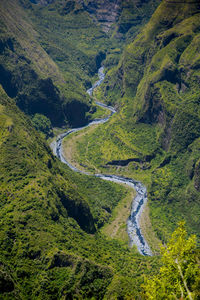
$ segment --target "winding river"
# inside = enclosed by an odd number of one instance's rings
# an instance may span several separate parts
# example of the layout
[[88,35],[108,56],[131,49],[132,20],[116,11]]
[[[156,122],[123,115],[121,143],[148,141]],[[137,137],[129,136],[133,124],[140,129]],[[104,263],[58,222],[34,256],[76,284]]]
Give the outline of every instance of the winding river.
[[[91,174],[85,171],[80,170],[75,167],[68,162],[65,158],[63,154],[62,145],[62,141],[64,138],[72,133],[82,130],[84,128],[97,124],[102,124],[108,121],[109,119],[116,111],[113,107],[104,104],[100,102],[96,102],[96,104],[109,110],[110,114],[107,118],[95,120],[91,122],[87,125],[79,128],[74,128],[58,136],[56,142],[52,143],[51,146],[55,155],[64,163],[68,165],[73,171],[81,173],[86,175],[95,176],[100,178],[104,180],[125,184],[131,187],[136,191],[136,195],[132,203],[131,213],[127,221],[127,231],[130,241],[130,246],[136,245],[137,249],[142,255],[146,255],[151,256],[152,252],[143,235],[140,228],[140,218],[145,205],[147,201],[147,190],[145,186],[140,182],[132,179],[119,176],[115,175],[99,174]],[[93,90],[103,82],[105,76],[103,67],[101,67],[98,72],[99,80],[87,91],[90,96],[92,96]]]

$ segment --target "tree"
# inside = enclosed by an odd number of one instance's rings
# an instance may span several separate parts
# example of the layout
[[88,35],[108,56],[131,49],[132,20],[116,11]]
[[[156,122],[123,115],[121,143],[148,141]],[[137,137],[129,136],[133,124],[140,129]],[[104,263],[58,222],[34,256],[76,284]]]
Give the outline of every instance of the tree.
[[47,137],[51,136],[53,132],[52,133],[52,128],[51,121],[45,116],[41,114],[37,113],[36,113],[32,119],[33,126],[38,130],[44,133],[46,136]]
[[190,236],[187,240],[187,234],[184,222],[180,222],[178,227],[173,234],[167,246],[162,246],[161,250],[163,266],[160,269],[160,273],[152,278],[147,279],[144,285],[145,294],[145,298],[149,300],[176,299],[187,299],[191,300],[200,299],[200,269],[199,252],[197,248],[196,241],[196,236],[194,235]]

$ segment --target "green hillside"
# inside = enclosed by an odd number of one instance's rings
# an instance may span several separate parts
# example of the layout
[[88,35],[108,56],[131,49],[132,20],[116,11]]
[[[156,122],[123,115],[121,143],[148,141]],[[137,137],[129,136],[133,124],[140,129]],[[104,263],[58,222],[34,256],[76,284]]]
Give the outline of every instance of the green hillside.
[[75,174],[56,160],[52,155],[50,149],[31,126],[29,121],[5,94],[2,90],[0,98],[1,104],[1,124],[0,128],[1,140],[0,148],[1,166],[1,187],[0,191],[1,199],[1,242],[0,259],[1,263],[0,274],[1,299],[52,299],[66,297],[90,298],[91,295],[100,297],[116,288],[115,294],[138,294],[142,281],[142,273],[149,273],[156,259],[145,259],[132,250],[116,241],[109,241],[96,231],[107,219],[119,200],[127,194],[126,189],[116,184],[105,182],[96,178]]
[[[132,43],[127,45],[117,66],[107,72],[105,82],[96,92],[95,96],[118,108],[118,112],[109,123],[100,127],[91,134],[80,139],[77,148],[78,153],[77,158],[80,162],[85,161],[90,161],[90,167],[95,166],[108,173],[115,172],[128,175],[134,178],[139,178],[148,184],[149,189],[150,209],[152,224],[160,239],[165,240],[175,227],[177,220],[185,219],[189,231],[199,235],[199,157],[199,139],[200,135],[199,118],[199,76],[200,72],[199,57],[199,39],[200,17],[199,3],[180,3],[163,1],[152,17],[150,21]],[[129,159],[133,160],[129,164],[125,161]],[[88,152],[84,150],[87,144]]]
[[84,90],[90,85],[90,79],[95,73],[101,62],[106,44],[102,46],[106,41],[106,36],[90,19],[89,15],[83,12],[79,12],[72,14],[66,16],[60,13],[60,7],[56,4],[52,7],[42,9],[32,4],[28,1],[1,1],[0,5],[1,25],[1,46],[0,65],[2,77],[1,84],[9,96],[13,98],[21,109],[32,116],[36,113],[40,113],[47,116],[51,121],[53,126],[57,126],[68,125],[72,126],[79,125],[86,123],[88,119],[86,115],[91,110],[91,104]]
[[[112,1],[99,2],[97,6],[94,2],[80,1],[34,1],[24,0],[6,1],[2,0],[0,4],[0,14],[1,18],[0,27],[0,68],[2,76],[0,82],[10,97],[14,98],[20,109],[33,117],[37,112],[49,118],[53,126],[77,126],[87,123],[95,109],[91,104],[85,92],[91,85],[93,78],[103,59],[107,56],[107,65],[113,65],[117,63],[123,46],[123,35],[119,34],[120,24],[124,22],[127,8],[130,12],[129,25],[124,33],[134,26],[131,22],[138,17],[137,31],[153,11],[157,2],[152,0],[144,4],[140,4],[140,10],[135,14],[135,3],[125,3],[119,1],[116,15],[110,19],[109,12],[115,8]],[[104,31],[103,24],[108,24],[112,29],[109,33]],[[114,24],[119,18],[119,24]],[[113,31],[113,37],[110,36]]]
[[[96,0],[0,0],[0,231],[0,299],[45,299],[153,299],[199,299],[199,285],[200,173],[200,112],[199,108],[200,58],[200,2],[195,1],[155,0]],[[151,257],[140,255],[135,247],[129,247],[126,225],[134,192],[125,186],[74,172],[56,158],[45,139],[70,127],[77,127],[108,113],[98,108],[85,92],[97,78],[96,72],[103,62],[106,74],[104,82],[94,93],[94,98],[114,106],[118,110],[107,123],[88,128],[68,136],[64,142],[65,154],[81,168],[94,173],[115,174],[140,180],[146,185],[148,192],[148,205],[143,212],[140,226],[155,255]],[[184,220],[188,234],[197,234],[197,244],[193,235],[189,239],[182,223],[169,239],[178,222]],[[168,243],[168,247],[163,246],[161,252],[163,256],[161,261],[158,242]]]

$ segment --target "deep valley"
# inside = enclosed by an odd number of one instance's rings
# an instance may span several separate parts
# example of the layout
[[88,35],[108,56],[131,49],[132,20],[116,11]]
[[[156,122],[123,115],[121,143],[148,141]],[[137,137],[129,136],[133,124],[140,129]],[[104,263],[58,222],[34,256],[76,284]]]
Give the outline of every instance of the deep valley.
[[0,0],[0,237],[0,299],[110,299],[188,299],[193,300],[200,299],[200,77],[200,1],[135,0]]

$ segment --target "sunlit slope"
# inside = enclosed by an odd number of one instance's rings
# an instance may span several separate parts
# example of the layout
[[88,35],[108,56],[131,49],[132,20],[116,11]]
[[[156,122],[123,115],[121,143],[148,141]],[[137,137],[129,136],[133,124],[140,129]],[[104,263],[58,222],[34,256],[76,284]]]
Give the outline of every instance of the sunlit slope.
[[51,154],[51,150],[32,127],[27,117],[21,113],[12,100],[6,96],[5,92],[1,88],[0,95],[0,206],[0,259],[1,263],[0,270],[0,299],[33,299],[37,298],[52,299],[58,299],[64,297],[84,299],[94,297],[98,297],[110,299],[111,294],[126,296],[127,295],[139,295],[141,290],[140,285],[143,281],[142,274],[152,272],[157,259],[141,257],[134,249],[130,250],[127,244],[123,245],[117,241],[107,240],[96,230],[108,221],[116,204],[128,195],[126,189],[116,184],[102,181],[97,178],[75,174],[62,164]]
[[[189,2],[182,3],[163,1],[141,33],[126,47],[118,66],[108,72],[104,83],[96,95],[99,99],[103,99],[117,107],[119,111],[110,122],[97,129],[92,135],[88,135],[78,146],[80,160],[89,159],[92,163],[108,172],[113,171],[127,174],[141,178],[149,184],[149,196],[151,208],[152,222],[160,238],[165,239],[173,228],[175,223],[180,219],[186,219],[187,226],[191,232],[199,233],[199,156],[198,152],[200,131],[199,108],[199,85],[200,67],[199,60],[200,34],[200,11],[199,2]],[[88,152],[84,150],[83,145],[87,146]]]

